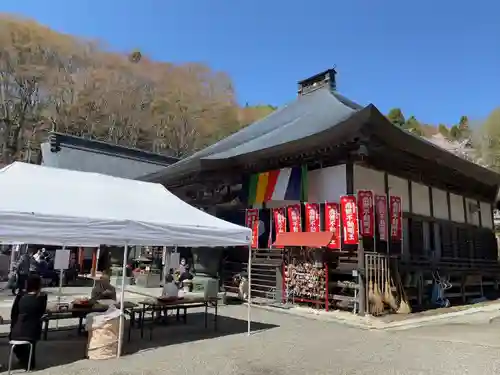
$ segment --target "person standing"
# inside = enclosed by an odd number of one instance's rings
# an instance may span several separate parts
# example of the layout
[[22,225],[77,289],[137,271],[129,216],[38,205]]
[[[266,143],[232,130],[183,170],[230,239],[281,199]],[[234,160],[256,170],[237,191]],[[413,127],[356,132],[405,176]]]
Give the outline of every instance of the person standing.
[[28,371],[34,370],[36,363],[36,343],[41,339],[42,325],[42,318],[46,311],[47,305],[47,295],[41,292],[41,278],[37,275],[30,275],[26,282],[26,293],[21,292],[17,295],[12,307],[11,314],[11,329],[9,337],[10,340],[27,341],[31,343],[33,347],[31,362],[29,361],[30,351],[29,345],[19,345],[14,348],[14,353],[18,359],[21,366]]
[[33,258],[30,254],[29,250],[20,257],[19,261],[15,267],[17,281],[12,293],[16,294],[16,289],[18,293],[24,290],[26,282],[30,273],[30,271],[34,262]]

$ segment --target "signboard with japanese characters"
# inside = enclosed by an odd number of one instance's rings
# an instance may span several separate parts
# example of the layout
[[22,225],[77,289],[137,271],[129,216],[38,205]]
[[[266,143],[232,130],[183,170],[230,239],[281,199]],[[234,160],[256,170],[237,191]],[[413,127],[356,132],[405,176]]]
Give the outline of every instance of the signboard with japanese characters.
[[344,244],[349,245],[357,245],[359,242],[358,225],[357,210],[356,197],[352,195],[348,195],[346,196],[342,196],[340,200],[341,206],[342,221],[344,237]]
[[332,239],[327,248],[334,249],[340,249],[341,238],[340,229],[340,205],[337,203],[329,202],[325,202],[325,231],[333,233]]
[[287,207],[288,213],[288,220],[289,224],[290,232],[302,232],[301,211],[301,206],[300,204],[296,204]]
[[246,212],[246,216],[245,220],[246,226],[252,229],[252,242],[251,247],[253,248],[257,248],[258,246],[259,228],[259,210],[257,209],[247,209]]
[[273,209],[273,219],[275,226],[275,230],[276,236],[281,233],[287,232],[286,231],[286,224],[287,226],[285,208],[275,208],[277,209]]
[[391,238],[396,241],[402,241],[402,201],[401,197],[395,196],[390,196],[390,207],[391,229]]
[[360,235],[366,237],[373,237],[375,232],[374,229],[374,224],[375,220],[374,213],[374,195],[372,191],[368,190],[358,190],[357,194],[358,210],[359,215]]
[[387,218],[387,195],[375,195],[375,203],[376,217],[379,236],[379,241],[388,241],[388,235],[387,231],[388,227]]
[[306,203],[305,206],[306,215],[305,216],[306,227],[306,231],[311,232],[319,232],[320,230],[320,221],[319,204],[315,203]]

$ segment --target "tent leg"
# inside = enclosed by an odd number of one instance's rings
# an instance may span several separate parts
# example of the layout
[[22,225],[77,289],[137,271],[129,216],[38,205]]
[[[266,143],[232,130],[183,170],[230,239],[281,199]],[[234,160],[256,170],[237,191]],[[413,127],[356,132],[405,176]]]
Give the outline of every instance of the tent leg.
[[123,265],[122,270],[121,286],[120,301],[120,312],[121,310],[119,325],[118,342],[117,359],[121,356],[123,340],[124,322],[124,318],[125,286],[126,268],[128,252],[128,244],[126,243],[124,247]]
[[96,260],[95,269],[96,273],[98,272],[99,268],[100,251],[100,245],[97,249],[96,256]]
[[[58,291],[57,304],[58,308],[59,308],[61,301],[62,292],[63,280],[63,270],[62,267],[59,271],[59,286]],[[56,331],[59,327],[59,321],[57,318],[56,323]],[[67,247],[63,245],[62,250],[64,251],[66,248]]]
[[163,269],[162,282],[164,285],[166,277],[168,273],[168,264],[169,262],[167,260],[167,247],[165,246],[163,246],[163,250],[162,257]]
[[248,286],[247,307],[247,314],[248,326],[247,328],[248,332],[247,333],[249,337],[251,333],[251,302],[252,304],[251,295],[251,291],[252,287],[251,280],[251,271],[252,265],[251,267],[252,257],[252,248],[250,244],[248,247],[249,254],[247,267],[248,281]]

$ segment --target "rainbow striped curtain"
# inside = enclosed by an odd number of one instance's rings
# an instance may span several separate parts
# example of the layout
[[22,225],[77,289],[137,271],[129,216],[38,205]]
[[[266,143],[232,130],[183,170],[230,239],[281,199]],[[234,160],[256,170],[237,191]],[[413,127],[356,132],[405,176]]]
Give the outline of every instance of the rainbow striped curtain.
[[248,206],[259,205],[269,201],[279,201],[283,200],[302,201],[307,201],[308,191],[307,166],[286,168],[278,170],[270,171],[252,175],[249,182],[248,197]]

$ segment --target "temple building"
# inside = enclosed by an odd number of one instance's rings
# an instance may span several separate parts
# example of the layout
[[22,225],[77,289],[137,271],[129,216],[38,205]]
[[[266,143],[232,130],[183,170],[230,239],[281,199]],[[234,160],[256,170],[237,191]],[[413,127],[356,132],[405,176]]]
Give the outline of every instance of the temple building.
[[[217,215],[244,225],[245,210],[258,207],[265,230],[259,230],[259,248],[267,247],[276,237],[270,222],[271,210],[294,204],[336,202],[344,195],[352,195],[361,190],[369,190],[375,194],[400,197],[402,206],[402,240],[383,244],[378,234],[364,242],[364,252],[369,256],[380,254],[386,256],[388,264],[396,259],[404,287],[414,307],[428,304],[426,286],[434,281],[437,271],[454,285],[446,293],[453,303],[498,292],[498,249],[494,233],[493,209],[500,183],[500,175],[451,153],[394,125],[372,104],[362,106],[341,95],[337,90],[334,69],[330,69],[298,83],[298,98],[259,121],[181,161],[141,178],[147,181],[159,182],[192,204],[211,210]],[[357,288],[355,274],[366,271],[364,255],[358,247],[346,246],[344,237],[340,249],[327,251],[322,261],[328,265],[326,293],[331,305],[358,302],[360,298],[346,292],[347,285]],[[290,171],[305,170],[301,184],[306,186],[302,193],[287,197],[272,192],[257,203],[248,191],[255,175],[265,174],[267,180],[273,171]],[[262,292],[279,289],[286,272],[276,272],[276,280],[263,286]]]

